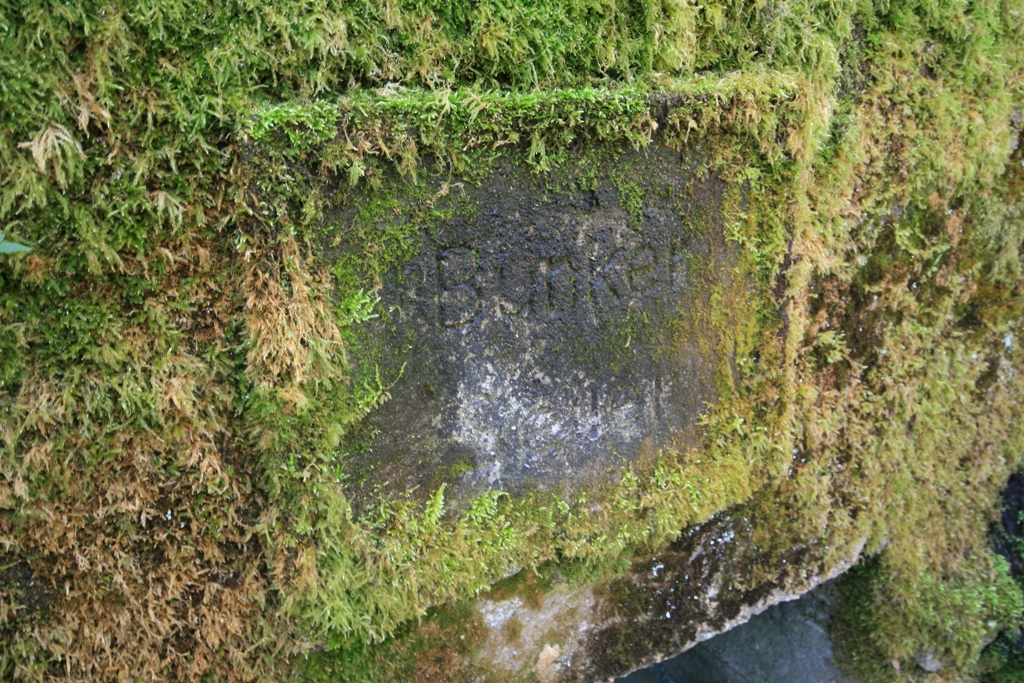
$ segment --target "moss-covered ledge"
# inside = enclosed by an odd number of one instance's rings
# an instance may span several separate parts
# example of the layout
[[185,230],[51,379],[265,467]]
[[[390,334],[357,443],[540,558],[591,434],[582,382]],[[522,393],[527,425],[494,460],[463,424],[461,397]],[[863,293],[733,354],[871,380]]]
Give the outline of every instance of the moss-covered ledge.
[[[307,452],[302,477],[319,467],[333,474],[340,503],[304,504],[300,517],[318,539],[317,580],[296,607],[340,649],[331,668],[365,665],[360,643],[399,633],[413,653],[421,646],[419,630],[399,626],[408,618],[449,600],[463,598],[522,568],[565,574],[572,589],[558,588],[551,618],[567,619],[581,600],[600,612],[619,613],[615,600],[585,598],[633,565],[629,558],[650,555],[692,526],[754,498],[761,509],[756,551],[731,557],[711,584],[691,586],[704,600],[748,564],[768,574],[748,598],[754,610],[828,578],[896,533],[913,533],[892,517],[893,501],[911,492],[871,455],[845,476],[842,450],[817,463],[812,457],[832,429],[827,386],[870,370],[859,354],[894,354],[892,373],[914,372],[912,357],[839,321],[833,330],[824,312],[837,301],[826,280],[806,277],[807,266],[829,249],[802,210],[821,189],[808,184],[809,151],[820,146],[825,129],[814,90],[790,76],[759,73],[661,84],[651,88],[513,93],[379,91],[339,103],[262,110],[255,115],[248,151],[253,243],[299,238],[313,247],[307,268],[331,271],[337,289],[320,293],[351,314],[337,335],[347,352],[335,370],[343,388],[291,397],[266,380],[262,394],[279,421],[338,419],[329,450]],[[662,197],[695,197],[694,183],[703,178],[722,185],[720,204],[693,201],[675,234],[704,230],[724,238],[718,252],[734,256],[697,262],[686,288],[667,294],[671,312],[662,328],[641,308],[650,337],[635,329],[605,355],[600,332],[565,347],[612,368],[636,351],[702,358],[712,401],[701,406],[699,428],[665,446],[649,440],[646,455],[600,466],[597,479],[577,467],[537,478],[524,471],[500,479],[507,460],[486,461],[455,432],[455,450],[423,436],[444,414],[444,380],[493,360],[488,349],[506,349],[511,365],[493,377],[475,380],[509,430],[528,426],[536,407],[517,417],[496,379],[535,363],[498,340],[472,336],[488,326],[486,274],[527,256],[522,252],[491,253],[484,237],[510,238],[492,217],[594,196],[617,212],[615,220],[645,236]],[[570,632],[559,643],[535,641],[512,665],[484,639],[476,650],[438,648],[467,665],[461,676],[535,676],[534,663],[545,659],[564,676],[620,674],[655,656],[641,647],[590,666],[584,641],[599,637],[601,619],[593,617],[586,637]],[[872,435],[894,427],[853,411],[843,433],[864,431],[872,449],[881,447]],[[524,305],[506,297],[497,283],[494,324],[510,322]],[[698,633],[711,633],[731,619],[711,610],[687,622]],[[554,274],[570,248],[552,237],[545,262]],[[850,509],[842,501],[849,476],[870,496]],[[557,282],[545,283],[546,315],[558,325]],[[444,365],[451,325],[462,330],[453,366]],[[873,394],[856,382],[846,400],[870,406]],[[591,207],[554,223],[595,225]],[[792,552],[804,559],[791,586],[782,589]],[[471,431],[495,441],[510,437],[481,427],[479,410]],[[955,367],[961,382],[973,382],[982,365]],[[532,303],[535,281],[516,281],[515,290]],[[572,267],[573,312],[585,299]],[[543,212],[523,220],[547,238]],[[390,644],[380,656],[410,665],[419,655],[395,656]],[[673,186],[668,163],[693,175]],[[1011,607],[982,601],[977,617]],[[468,407],[461,397],[448,407],[463,421]],[[912,516],[937,514],[903,498]],[[374,675],[412,675],[377,663]],[[903,457],[913,464],[918,436],[912,436]],[[469,288],[473,307],[449,294]],[[493,600],[482,598],[467,609],[486,612]],[[426,273],[436,268],[440,290],[432,291]],[[689,643],[678,633],[663,654]],[[456,274],[462,258],[476,275]],[[933,219],[897,214],[898,223]],[[639,640],[656,650],[654,632]],[[887,245],[872,258],[891,259]],[[431,314],[412,310],[433,301]],[[633,329],[623,317],[615,331]],[[920,466],[934,468],[930,453]]]
[[[345,350],[336,363],[310,358],[303,370],[319,380],[296,398],[286,381],[295,368],[271,352],[257,396],[268,405],[255,413],[264,424],[267,457],[288,458],[306,488],[311,475],[329,477],[313,505],[306,497],[299,511],[320,549],[316,580],[298,607],[338,645],[386,636],[407,619],[451,598],[469,595],[520,568],[556,560],[600,576],[623,567],[630,554],[650,552],[690,525],[743,500],[783,471],[790,451],[779,396],[787,390],[782,358],[786,329],[774,294],[789,238],[773,210],[793,190],[796,153],[774,146],[777,135],[798,146],[805,118],[796,80],[771,73],[703,79],[654,90],[625,89],[527,93],[380,93],[337,104],[260,110],[254,123],[245,176],[250,179],[253,214],[247,238],[266,251],[303,239],[316,246],[316,256],[301,267],[328,270],[339,284],[316,301],[332,300],[348,321],[335,335]],[[450,316],[445,292],[404,299],[410,280],[441,266],[442,279],[451,277],[444,259],[494,260],[484,269],[497,275],[521,259],[538,258],[555,272],[579,233],[597,242],[568,266],[571,317],[560,318],[556,281],[545,282],[543,311],[537,313],[535,281],[513,281],[509,292],[494,295],[518,311],[527,306],[524,334],[555,328],[555,338],[515,348],[509,371],[533,353],[533,347],[559,348],[550,372],[614,372],[594,380],[594,408],[613,399],[596,386],[628,387],[645,374],[651,386],[676,383],[704,385],[719,407],[710,410],[695,385],[680,401],[689,405],[689,432],[666,432],[661,444],[652,429],[640,429],[624,466],[612,447],[566,447],[558,453],[593,453],[599,460],[564,475],[530,476],[524,468],[497,486],[465,443],[436,455],[425,452],[424,442],[382,441],[400,433],[421,407],[429,422],[442,387],[424,344],[446,344],[452,326],[478,325],[476,308],[425,332],[420,328],[438,315]],[[524,217],[511,231],[545,241],[520,253],[490,253],[488,216],[527,213],[539,202],[555,206],[555,214]],[[329,434],[333,441],[307,443],[304,453],[293,442],[275,443],[278,434]],[[266,291],[250,294],[253,328],[267,326]],[[572,338],[602,306],[608,325],[594,323],[596,336]],[[399,404],[390,427],[374,427],[374,415]],[[687,358],[698,362],[685,382],[671,370]],[[508,401],[527,401],[520,428],[536,411],[522,393]],[[414,308],[428,304],[439,308],[418,323]],[[486,338],[472,343],[507,349],[509,344]],[[556,236],[561,225],[575,224],[566,242]],[[617,276],[613,253],[622,252],[624,272]],[[506,448],[505,461],[534,442]],[[510,323],[519,313],[497,312],[499,322]],[[614,423],[590,425],[617,436]],[[605,290],[615,304],[593,299]]]
[[775,555],[761,546],[753,525],[766,522],[755,511],[764,498],[757,495],[755,504],[739,506],[690,528],[668,547],[636,559],[610,576],[566,571],[564,565],[549,563],[497,583],[475,598],[431,609],[423,621],[405,627],[383,644],[314,654],[300,662],[299,676],[311,680],[396,680],[593,681],[608,681],[683,651],[712,636],[743,623],[773,604],[794,599],[817,585],[846,571],[860,557],[866,538],[841,548],[827,548],[812,541],[809,546],[797,543]]

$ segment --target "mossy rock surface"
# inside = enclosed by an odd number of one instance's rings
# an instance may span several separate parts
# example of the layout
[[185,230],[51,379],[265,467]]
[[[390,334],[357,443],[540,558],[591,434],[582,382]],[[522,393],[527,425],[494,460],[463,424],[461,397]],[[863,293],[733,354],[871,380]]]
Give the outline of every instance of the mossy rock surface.
[[775,604],[792,600],[845,571],[859,559],[866,538],[838,549],[796,543],[770,556],[760,544],[758,529],[766,523],[762,509],[770,496],[760,493],[753,504],[740,506],[688,528],[669,546],[630,563],[615,576],[582,580],[554,564],[523,570],[493,586],[475,599],[433,609],[425,620],[378,647],[315,654],[300,671],[316,680],[333,680],[370,674],[381,680],[447,680],[458,681],[576,683],[611,681],[691,648],[701,642],[741,624]]
[[[657,625],[669,566],[691,597],[725,596],[693,617],[716,629],[769,596],[808,585],[863,551],[878,558],[856,597],[860,645],[882,680],[909,677],[915,655],[933,648],[954,677],[971,677],[982,639],[1019,622],[1024,595],[987,549],[987,519],[1023,453],[1024,175],[1020,112],[1024,109],[1024,14],[1019,0],[879,1],[606,0],[211,3],[24,2],[0,6],[0,224],[7,242],[31,247],[0,257],[0,678],[20,680],[255,680],[438,681],[552,677],[575,649],[511,620],[500,637],[538,643],[505,674],[486,664],[486,602],[557,606],[576,594],[601,606],[596,675],[625,668],[683,643]],[[535,455],[567,454],[555,485],[526,475],[534,460],[488,409],[462,442],[455,420],[426,423],[426,405],[458,413],[461,384],[474,396],[517,397],[526,421],[550,400],[575,407]],[[502,253],[489,210],[498,206],[551,220],[548,236],[522,240],[525,286],[502,296],[502,269],[482,267]],[[692,582],[690,541],[728,522],[737,534],[708,576],[741,577],[741,583]],[[575,246],[565,219],[600,227],[617,221],[622,256]],[[399,338],[417,268],[435,264],[436,311],[409,310],[406,336]],[[534,390],[508,357],[472,365],[488,345],[531,360],[552,386]],[[613,295],[611,317],[582,315],[579,291]],[[602,428],[626,405],[622,434],[649,433],[610,442]],[[684,251],[692,257],[683,295],[669,262]],[[657,224],[675,208],[665,188],[683,205],[678,222]],[[570,383],[567,366],[582,367],[584,383]],[[436,363],[416,366],[417,347]]]

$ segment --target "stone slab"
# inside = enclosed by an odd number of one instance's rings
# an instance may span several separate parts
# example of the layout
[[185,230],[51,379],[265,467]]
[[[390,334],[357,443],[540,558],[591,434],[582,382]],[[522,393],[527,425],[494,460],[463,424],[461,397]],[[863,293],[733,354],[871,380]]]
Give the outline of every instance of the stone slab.
[[731,259],[722,230],[721,203],[725,185],[684,154],[656,145],[643,151],[625,150],[584,187],[573,176],[589,169],[572,169],[554,177],[538,175],[523,166],[501,165],[481,184],[451,182],[472,207],[422,233],[417,256],[385,277],[379,293],[381,318],[363,326],[364,344],[379,351],[378,367],[402,370],[389,389],[390,399],[367,419],[349,463],[354,488],[432,489],[447,481],[450,497],[465,498],[489,488],[567,492],[599,482],[626,463],[653,459],[661,448],[695,444],[698,416],[716,397],[712,364],[698,339],[684,333],[686,313],[702,300],[706,306],[710,285],[728,276]]

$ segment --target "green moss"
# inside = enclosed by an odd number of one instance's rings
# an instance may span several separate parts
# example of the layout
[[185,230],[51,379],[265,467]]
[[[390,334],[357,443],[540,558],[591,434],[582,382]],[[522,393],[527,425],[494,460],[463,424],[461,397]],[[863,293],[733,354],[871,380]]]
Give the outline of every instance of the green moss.
[[456,478],[462,474],[470,472],[474,470],[476,465],[467,458],[462,460],[461,460],[451,467],[449,476],[452,478]]
[[359,644],[345,651],[343,656],[329,652],[314,653],[296,661],[296,674],[300,679],[314,682],[415,680],[428,681],[471,681],[476,670],[473,664],[473,654],[486,637],[487,628],[471,603],[464,602],[432,609],[423,619],[400,630],[393,639],[380,644],[371,645]]
[[1024,667],[1017,647],[1004,636],[985,649],[981,657],[978,668],[978,680],[984,683],[1012,683],[1024,677]]
[[644,205],[645,196],[645,192],[637,183],[618,176],[613,176],[613,182],[618,192],[620,205],[626,210],[627,214],[630,218],[634,227],[638,227],[641,222]]
[[[3,402],[0,462],[0,539],[13,561],[27,563],[42,583],[62,587],[45,612],[23,594],[0,588],[3,616],[3,675],[15,667],[26,676],[192,678],[232,671],[244,678],[280,679],[299,643],[328,640],[362,662],[346,678],[405,676],[411,670],[366,664],[389,650],[364,644],[392,633],[418,638],[406,621],[438,602],[474,595],[512,566],[557,560],[582,576],[617,570],[631,554],[663,544],[687,524],[748,498],[756,487],[779,491],[766,537],[776,545],[813,538],[828,546],[867,535],[872,551],[888,540],[876,601],[875,628],[894,635],[881,657],[903,657],[921,632],[968,666],[964,635],[940,628],[950,605],[914,595],[950,593],[979,615],[1007,613],[975,598],[992,573],[969,570],[985,542],[980,516],[1022,449],[1016,414],[1020,388],[1020,152],[1011,158],[1012,114],[1021,108],[1022,27],[1015,2],[775,3],[593,3],[339,3],[318,1],[257,6],[160,1],[140,9],[93,3],[25,3],[0,10],[0,213],[6,234],[34,251],[0,259],[0,390]],[[358,354],[351,298],[416,251],[416,236],[460,207],[449,198],[430,205],[448,173],[486,173],[495,154],[507,154],[540,172],[573,162],[576,145],[647,144],[656,124],[673,145],[699,147],[712,171],[737,188],[722,219],[743,267],[700,313],[736,352],[736,368],[719,365],[721,404],[709,411],[702,451],[667,455],[651,471],[600,493],[608,509],[596,513],[580,501],[515,500],[489,493],[452,524],[433,512],[400,502],[357,524],[339,491],[341,439],[383,396],[394,367],[351,382],[344,347]],[[314,272],[324,227],[356,236],[331,277]],[[358,221],[325,198],[338,186],[379,192]],[[77,634],[81,623],[116,624],[110,644]],[[189,631],[152,626],[191,623]]]
[[952,668],[985,676],[1010,667],[1000,661],[998,648],[987,656],[979,671],[972,671],[978,664],[983,645],[996,636],[1000,627],[1015,625],[1019,620],[1024,605],[1020,586],[1009,576],[1009,567],[1003,559],[987,556],[973,570],[975,576],[960,574],[950,577],[928,575],[916,578],[911,591],[904,586],[884,585],[897,580],[884,566],[886,558],[863,564],[842,579],[839,589],[840,601],[835,612],[838,616],[833,629],[833,641],[839,645],[840,662],[858,679],[868,683],[905,680],[900,669],[892,666],[892,661],[912,662],[915,656],[932,651]]

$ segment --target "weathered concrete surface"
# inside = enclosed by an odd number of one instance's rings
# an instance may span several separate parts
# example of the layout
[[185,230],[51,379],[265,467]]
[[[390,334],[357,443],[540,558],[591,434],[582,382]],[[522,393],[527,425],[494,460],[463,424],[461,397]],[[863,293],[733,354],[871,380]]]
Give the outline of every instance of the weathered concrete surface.
[[694,444],[698,416],[715,395],[712,364],[696,339],[685,339],[683,317],[707,293],[708,285],[728,278],[730,260],[720,213],[724,185],[683,154],[655,145],[644,151],[627,150],[584,190],[570,172],[540,178],[521,166],[502,166],[479,186],[450,184],[469,197],[472,208],[424,233],[418,256],[385,279],[381,290],[380,319],[364,327],[368,346],[383,350],[379,366],[404,370],[390,389],[390,399],[370,417],[358,438],[367,444],[350,462],[356,484],[431,489],[447,481],[450,497],[463,498],[493,487],[513,492],[531,488],[565,493],[618,472],[623,463],[653,458],[662,447]]

